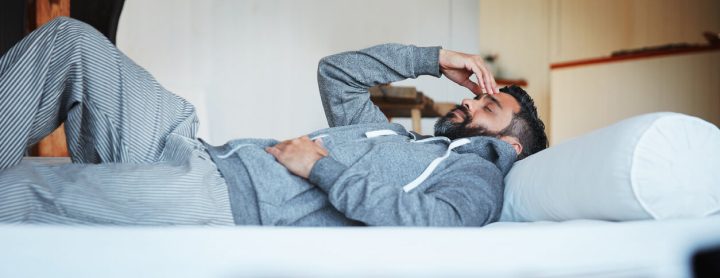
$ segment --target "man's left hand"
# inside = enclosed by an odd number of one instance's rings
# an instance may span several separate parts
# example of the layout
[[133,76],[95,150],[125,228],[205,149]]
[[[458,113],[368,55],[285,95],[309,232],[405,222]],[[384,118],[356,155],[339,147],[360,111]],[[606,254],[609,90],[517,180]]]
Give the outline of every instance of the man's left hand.
[[322,158],[328,155],[328,151],[321,145],[321,138],[314,141],[310,140],[308,136],[303,136],[301,137],[281,142],[271,147],[267,147],[265,150],[276,158],[277,161],[284,166],[291,172],[296,175],[307,179],[315,163]]
[[[444,76],[456,83],[467,88],[477,95],[499,93],[496,82],[493,75],[486,67],[481,56],[440,49],[439,58],[440,70]],[[477,83],[473,82],[470,78],[473,74],[477,77]]]

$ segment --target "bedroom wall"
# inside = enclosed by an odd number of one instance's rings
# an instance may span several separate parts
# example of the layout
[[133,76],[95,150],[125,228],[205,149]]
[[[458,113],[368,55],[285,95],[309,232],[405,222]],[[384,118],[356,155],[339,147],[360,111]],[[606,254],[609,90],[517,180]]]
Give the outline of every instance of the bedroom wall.
[[[200,135],[216,145],[236,137],[271,137],[280,139],[294,137],[327,126],[317,90],[316,75],[317,62],[321,57],[341,51],[361,48],[384,42],[412,43],[419,45],[441,45],[446,48],[469,52],[478,52],[478,0],[472,0],[395,0],[344,1],[316,0],[303,1],[281,0],[228,1],[155,0],[151,1],[127,0],[118,29],[118,46],[131,58],[148,69],[164,86],[194,103],[198,108],[202,124]],[[399,83],[414,85],[437,101],[458,101],[468,95],[465,90],[446,81],[433,78],[422,78],[415,81]],[[423,120],[423,129],[428,133],[431,129],[433,120]]]
[[551,135],[553,143],[560,143],[566,140],[629,117],[651,112],[666,111],[683,113],[698,117],[720,126],[720,51],[705,52],[658,57],[556,69],[551,71],[552,103],[553,109],[550,117],[554,125]]
[[549,64],[564,61],[606,56],[615,50],[634,48],[680,42],[698,43],[705,41],[700,34],[704,31],[720,32],[720,1],[712,0],[545,0],[532,1],[511,0],[480,0],[479,9],[479,28],[478,35],[481,39],[480,49],[482,53],[498,53],[500,66],[511,77],[527,78],[529,84],[528,91],[535,98],[541,117],[546,123],[551,134],[554,123],[550,121],[551,101],[551,92]]
[[[520,0],[368,1],[293,1],[289,0],[253,1],[127,0],[118,31],[118,46],[156,76],[163,85],[197,105],[202,122],[201,135],[216,144],[238,136],[287,138],[326,126],[316,91],[315,74],[316,61],[322,56],[339,51],[359,48],[386,41],[434,45],[471,52],[500,54],[499,63],[507,77],[528,79],[528,90],[536,100],[541,115],[551,131],[549,63],[607,55],[614,50],[677,42],[698,42],[702,40],[699,33],[704,30],[720,30],[720,1],[708,0],[548,0],[526,1]],[[457,101],[466,95],[463,90],[447,82],[426,79],[412,82],[437,101]],[[423,129],[428,133],[431,129],[433,120],[423,120]]]
[[489,53],[499,53],[498,63],[505,78],[522,78],[528,80],[528,85],[525,89],[535,100],[539,115],[545,123],[549,123],[549,74],[550,32],[549,28],[550,18],[550,1],[544,0],[537,1],[515,0],[480,0],[479,11],[479,35],[481,39],[480,52],[484,54]]
[[210,135],[209,124],[209,111],[212,108],[207,105],[208,88],[211,83],[212,71],[211,59],[212,55],[211,34],[208,30],[213,30],[211,1],[169,0],[155,0],[151,1],[131,0],[126,0],[118,26],[117,35],[117,45],[120,50],[151,73],[164,87],[186,99],[195,105],[201,121],[200,136],[207,139]]
[[714,0],[570,0],[551,0],[551,61],[555,62],[609,55],[612,51],[681,42],[702,43],[706,41],[702,36],[702,31],[711,31],[720,32],[720,1]]

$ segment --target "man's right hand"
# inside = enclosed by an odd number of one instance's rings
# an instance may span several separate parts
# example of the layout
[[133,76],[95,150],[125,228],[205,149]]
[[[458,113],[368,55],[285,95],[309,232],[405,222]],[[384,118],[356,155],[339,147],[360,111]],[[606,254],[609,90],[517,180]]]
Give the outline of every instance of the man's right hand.
[[[440,49],[439,58],[440,69],[443,75],[454,82],[471,90],[474,94],[479,95],[486,93],[491,94],[499,93],[495,80],[491,72],[485,66],[481,56]],[[477,83],[472,81],[470,78],[474,73],[477,79]]]

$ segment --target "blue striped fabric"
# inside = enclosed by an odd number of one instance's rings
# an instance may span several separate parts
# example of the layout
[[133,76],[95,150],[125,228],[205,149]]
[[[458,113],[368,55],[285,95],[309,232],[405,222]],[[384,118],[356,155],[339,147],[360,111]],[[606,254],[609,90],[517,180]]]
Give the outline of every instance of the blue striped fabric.
[[[105,37],[88,25],[68,18],[58,18],[27,36],[0,59],[0,222],[114,224],[128,225],[197,224],[233,225],[226,185],[201,143],[195,137],[198,124],[193,105],[164,89],[153,77],[114,47]],[[26,146],[36,143],[64,121],[73,165],[47,165],[21,161]]]

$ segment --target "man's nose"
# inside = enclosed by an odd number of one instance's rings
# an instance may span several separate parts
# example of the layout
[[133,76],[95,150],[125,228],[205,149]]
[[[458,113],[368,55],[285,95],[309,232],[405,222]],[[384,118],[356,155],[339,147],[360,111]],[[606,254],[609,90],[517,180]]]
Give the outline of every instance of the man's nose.
[[475,100],[473,99],[463,99],[461,103],[462,106],[466,106],[464,107],[467,108],[468,111],[472,111],[473,110],[472,107]]

